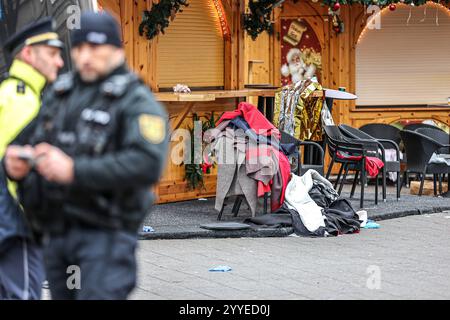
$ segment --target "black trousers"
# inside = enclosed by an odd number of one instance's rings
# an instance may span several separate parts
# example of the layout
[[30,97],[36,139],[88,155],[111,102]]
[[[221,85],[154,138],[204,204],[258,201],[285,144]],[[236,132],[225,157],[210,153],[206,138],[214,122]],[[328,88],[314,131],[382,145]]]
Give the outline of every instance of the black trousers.
[[137,235],[126,232],[88,228],[77,226],[68,230],[64,236],[48,236],[45,241],[44,253],[47,275],[52,299],[57,300],[125,300],[136,285],[136,261],[135,254],[137,243]]

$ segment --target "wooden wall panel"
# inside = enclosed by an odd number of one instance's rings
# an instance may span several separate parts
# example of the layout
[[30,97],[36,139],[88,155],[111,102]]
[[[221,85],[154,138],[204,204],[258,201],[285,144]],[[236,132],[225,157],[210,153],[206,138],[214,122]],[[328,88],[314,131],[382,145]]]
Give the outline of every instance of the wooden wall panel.
[[274,33],[272,37],[270,37],[270,63],[269,67],[270,75],[270,83],[275,86],[281,86],[281,71],[279,66],[281,59],[281,49],[280,45],[281,37],[281,8],[276,8],[273,13],[274,29]]
[[120,0],[97,0],[97,1],[99,8],[99,9],[103,9],[109,11],[119,22],[121,19]]
[[135,32],[134,35],[133,47],[134,57],[134,64],[133,68],[146,83],[149,83],[149,73],[151,57],[150,54],[150,42],[145,37],[141,37],[137,32],[140,21],[139,22],[139,17],[142,16],[142,12],[150,7],[146,1],[129,1],[130,4],[133,4],[133,18],[134,16],[133,24]]
[[271,62],[270,37],[267,33],[263,33],[254,41],[251,40],[250,36],[246,35],[245,48],[245,61],[247,61],[244,66],[244,70],[245,84],[270,84],[271,82],[270,70]]

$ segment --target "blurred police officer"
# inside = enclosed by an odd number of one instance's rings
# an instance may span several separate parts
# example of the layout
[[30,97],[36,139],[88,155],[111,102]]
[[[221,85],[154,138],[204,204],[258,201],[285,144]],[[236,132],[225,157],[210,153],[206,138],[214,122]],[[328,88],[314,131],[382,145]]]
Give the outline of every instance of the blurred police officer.
[[[5,51],[14,58],[7,79],[0,84],[0,158],[3,157],[6,147],[37,115],[41,104],[41,93],[47,82],[53,82],[57,77],[58,71],[63,65],[63,61],[60,55],[62,44],[54,30],[51,18],[47,18],[27,26],[8,39],[4,47]],[[44,272],[41,248],[31,240],[31,235],[15,197],[16,189],[14,185],[6,180],[3,169],[0,169],[0,299],[40,299],[41,289]]]
[[[76,71],[62,76],[57,80],[44,98],[42,110],[36,121],[23,131],[15,143],[21,145],[31,144],[32,150],[12,145],[7,151],[5,161],[8,175],[19,182],[24,191],[21,200],[35,230],[44,234],[47,274],[53,299],[125,299],[135,286],[136,276],[135,250],[138,230],[151,204],[150,187],[159,180],[164,165],[168,146],[168,117],[161,105],[156,102],[148,88],[126,67],[119,26],[110,14],[89,12],[81,15],[81,29],[73,31],[71,52]],[[30,152],[34,160],[27,162],[21,160],[20,153]]]

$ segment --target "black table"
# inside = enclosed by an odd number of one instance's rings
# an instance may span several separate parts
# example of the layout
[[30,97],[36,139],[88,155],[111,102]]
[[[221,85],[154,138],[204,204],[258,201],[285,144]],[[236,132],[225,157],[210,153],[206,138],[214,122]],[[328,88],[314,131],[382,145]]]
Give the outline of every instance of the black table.
[[[274,102],[275,100],[274,96],[270,96],[264,95],[266,96],[258,96],[258,101],[257,106],[259,111],[271,122],[273,122],[274,110]],[[245,85],[245,88],[252,89],[270,89],[274,90],[279,89],[279,87],[270,85],[264,85]]]

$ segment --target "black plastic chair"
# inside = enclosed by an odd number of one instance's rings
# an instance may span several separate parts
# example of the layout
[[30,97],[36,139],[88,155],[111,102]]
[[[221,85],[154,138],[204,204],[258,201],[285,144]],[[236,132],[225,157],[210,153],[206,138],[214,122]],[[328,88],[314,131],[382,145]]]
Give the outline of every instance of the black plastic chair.
[[[340,163],[341,167],[339,172],[337,181],[334,188],[336,188],[343,170],[345,172],[338,193],[342,192],[343,181],[344,181],[349,170],[353,170],[360,173],[361,188],[360,203],[360,207],[364,208],[364,190],[367,178],[366,167],[366,157],[370,154],[370,150],[374,151],[378,147],[377,143],[370,141],[364,141],[347,138],[343,135],[337,126],[325,126],[324,128],[326,141],[329,153],[332,159],[327,172],[326,177],[328,179],[331,173],[331,169],[335,163]],[[378,204],[378,181],[375,187],[375,203]],[[345,156],[352,156],[361,157],[358,159],[353,159]],[[357,178],[356,175],[353,186],[356,187],[356,182]]]
[[[360,127],[360,130],[364,132],[377,139],[384,139],[388,140],[393,141],[398,145],[403,156],[400,162],[406,165],[407,160],[406,157],[406,153],[404,153],[404,148],[401,147],[401,143],[402,141],[399,133],[401,130],[394,126],[388,124],[374,123],[372,124],[367,124]],[[409,176],[406,169],[403,175],[404,176],[403,180],[407,187],[409,186]],[[383,143],[384,148],[391,148],[390,144]]]
[[[436,128],[420,128],[415,131],[422,134],[423,134],[440,143],[444,145],[446,145],[450,144],[450,135],[443,131],[439,128],[435,127]],[[444,148],[440,148],[437,152],[439,154],[450,154],[450,148],[448,147],[442,147]],[[439,193],[442,193],[442,180],[445,179],[445,174],[441,175],[438,175],[439,185]],[[433,178],[436,179],[436,177]]]
[[414,124],[409,124],[404,127],[403,130],[414,131],[419,130],[417,129],[429,128],[439,130],[443,132],[444,132],[443,130],[436,126],[428,124],[422,123],[412,123]]
[[409,172],[418,173],[421,177],[421,182],[419,192],[419,196],[421,196],[423,192],[423,188],[426,174],[434,174],[434,192],[437,196],[436,179],[436,175],[450,173],[450,167],[445,164],[430,164],[429,162],[433,154],[441,149],[450,147],[448,144],[445,145],[421,133],[407,130],[402,130],[400,134],[404,143],[407,155],[407,168]]
[[[439,128],[435,127],[436,128],[420,128],[414,131],[423,134],[444,145],[446,145],[450,144],[450,135],[443,131]],[[444,147],[440,149],[439,148],[438,153],[449,154],[450,152],[450,148],[446,147]]]
[[[387,124],[372,123],[374,124],[366,124],[359,128],[359,129],[372,137],[377,139],[381,139],[393,141],[398,145],[400,145],[401,139],[399,133],[401,130],[391,125]],[[389,148],[391,147],[390,143],[384,144],[385,148]]]
[[[324,158],[325,154],[323,149],[321,145],[315,142],[311,141],[303,141],[299,140],[292,136],[284,132],[281,132],[281,144],[292,144],[296,146],[298,151],[298,158],[294,159],[295,163],[291,171],[297,175],[301,176],[311,169],[315,170],[324,176]],[[303,155],[301,149],[302,146],[316,149],[318,151],[320,160],[319,163],[309,163],[313,161],[308,161],[308,163],[305,163],[304,158],[302,161]],[[309,152],[311,154],[313,153]]]
[[[378,157],[384,162],[384,166],[382,170],[383,188],[383,201],[386,201],[386,172],[397,172],[397,184],[396,182],[397,190],[396,194],[399,201],[400,197],[401,186],[400,169],[400,155],[399,146],[393,141],[385,139],[377,139],[369,135],[362,131],[347,125],[340,125],[339,128],[346,136],[354,139],[371,140],[377,143],[378,147],[381,152],[381,155],[376,149],[374,156]],[[390,146],[387,148],[395,149],[396,153],[396,160],[390,161],[386,161],[385,150],[385,145]],[[352,198],[354,189],[353,187],[351,196]]]
[[[437,126],[423,123],[413,123],[405,126],[403,130],[416,131],[420,129],[429,129],[445,132]],[[405,171],[406,183],[408,187],[409,185],[409,180],[410,180],[408,171]],[[407,162],[406,156],[405,158],[405,162]]]

